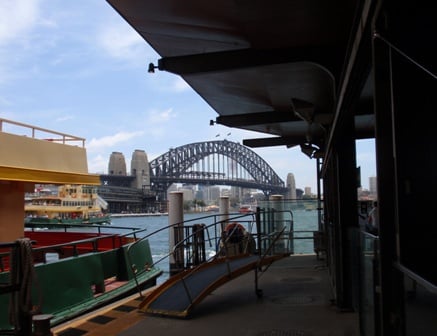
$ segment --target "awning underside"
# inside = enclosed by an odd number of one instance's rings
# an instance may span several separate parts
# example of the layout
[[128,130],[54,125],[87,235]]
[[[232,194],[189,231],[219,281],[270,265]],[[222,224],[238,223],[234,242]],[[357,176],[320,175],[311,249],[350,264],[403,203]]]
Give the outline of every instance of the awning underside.
[[87,174],[83,174],[60,172],[18,168],[14,167],[5,167],[0,166],[0,180],[5,181],[14,181],[45,184],[74,184],[97,185],[101,184],[99,175]]

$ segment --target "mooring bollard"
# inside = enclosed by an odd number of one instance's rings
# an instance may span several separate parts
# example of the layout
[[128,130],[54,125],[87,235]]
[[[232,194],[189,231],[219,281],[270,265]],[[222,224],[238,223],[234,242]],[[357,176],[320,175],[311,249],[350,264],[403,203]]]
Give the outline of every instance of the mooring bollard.
[[53,336],[53,334],[50,329],[50,321],[53,316],[54,315],[48,314],[41,314],[37,315],[34,315],[32,319],[33,321],[34,330],[33,332],[33,336]]

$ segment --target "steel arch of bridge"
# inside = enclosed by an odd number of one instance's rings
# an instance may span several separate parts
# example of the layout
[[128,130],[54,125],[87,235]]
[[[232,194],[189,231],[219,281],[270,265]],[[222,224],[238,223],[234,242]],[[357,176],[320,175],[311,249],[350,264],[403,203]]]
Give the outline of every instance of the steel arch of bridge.
[[[170,149],[169,151],[158,157],[150,162],[150,173],[152,189],[159,191],[164,191],[173,183],[183,183],[221,185],[227,185],[236,186],[261,190],[266,194],[277,193],[283,194],[286,190],[285,184],[269,165],[269,164],[252,150],[238,143],[225,140],[211,141],[193,143]],[[209,156],[215,154],[225,156],[234,161],[239,165],[251,176],[250,180],[226,176],[225,172],[220,170],[210,171],[196,171],[192,169],[196,164]]]

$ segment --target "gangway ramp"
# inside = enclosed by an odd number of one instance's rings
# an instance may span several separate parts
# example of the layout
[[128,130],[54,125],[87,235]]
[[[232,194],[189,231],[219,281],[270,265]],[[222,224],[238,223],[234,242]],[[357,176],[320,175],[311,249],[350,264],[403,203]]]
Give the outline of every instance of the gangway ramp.
[[288,254],[280,254],[282,255],[266,256],[261,258],[259,255],[246,255],[224,258],[218,258],[202,264],[195,268],[186,270],[178,274],[171,277],[153,291],[140,303],[139,307],[140,311],[147,313],[167,316],[180,317],[187,317],[196,304],[200,303],[207,295],[217,288],[237,277],[252,270],[256,271],[263,266],[269,265],[275,261],[288,256]]

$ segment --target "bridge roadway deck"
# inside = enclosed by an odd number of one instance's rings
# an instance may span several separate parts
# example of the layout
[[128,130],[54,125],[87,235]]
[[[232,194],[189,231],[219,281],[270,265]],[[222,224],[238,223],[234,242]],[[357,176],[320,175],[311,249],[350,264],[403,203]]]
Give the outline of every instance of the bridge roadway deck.
[[142,299],[136,295],[109,307],[52,329],[53,335],[66,336],[106,336],[115,335],[122,336],[145,335],[187,336],[200,335],[216,336],[231,335],[248,335],[265,336],[269,335],[294,336],[359,336],[358,314],[351,312],[340,312],[332,303],[332,294],[327,270],[323,260],[317,260],[315,255],[290,256],[276,262],[259,278],[259,286],[263,291],[263,297],[258,299],[255,293],[254,272],[247,273],[229,282],[215,290],[196,307],[189,319],[156,316],[143,313],[137,309]]

